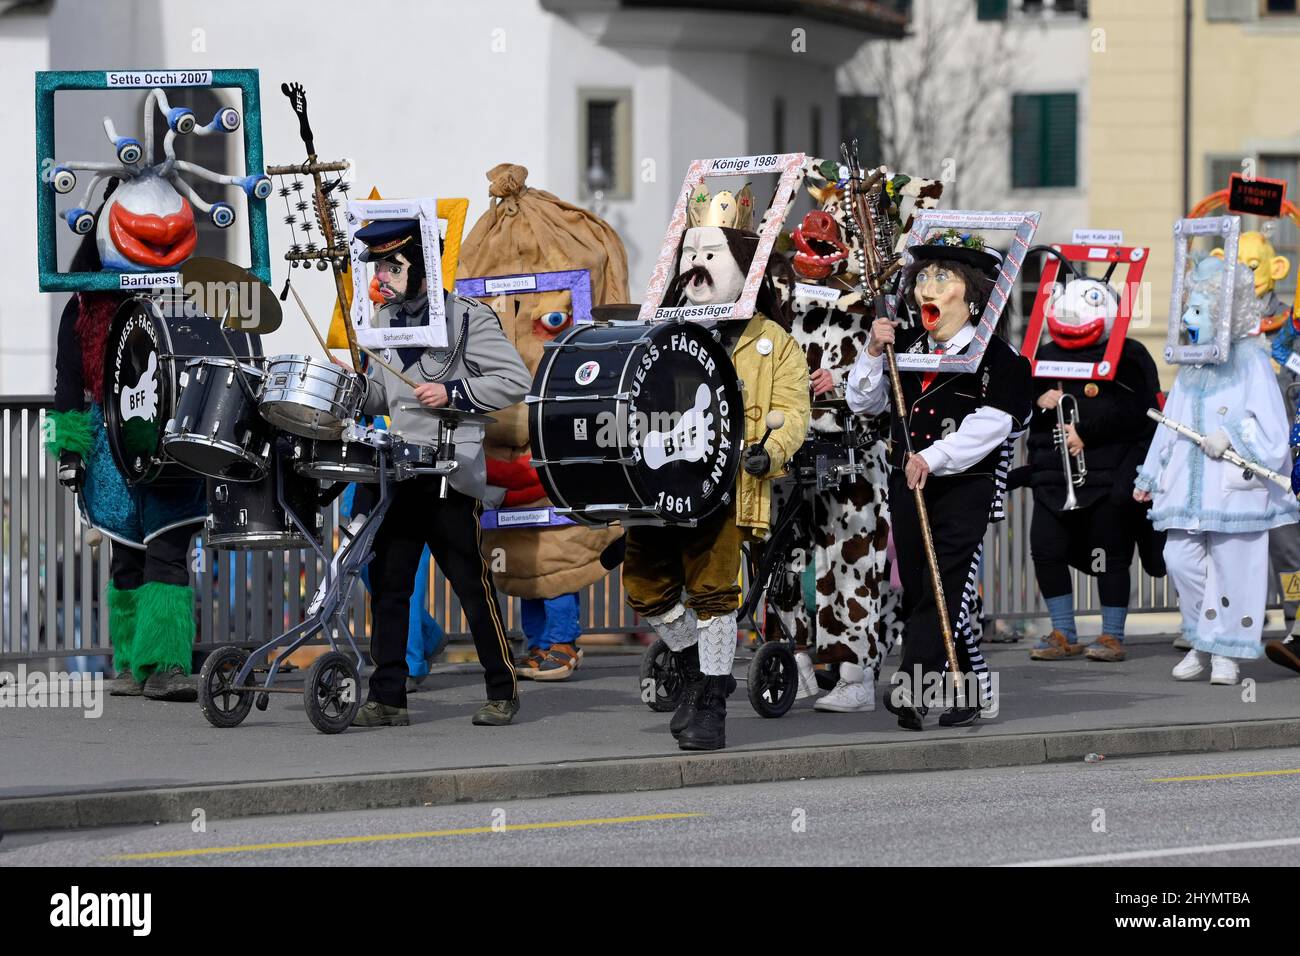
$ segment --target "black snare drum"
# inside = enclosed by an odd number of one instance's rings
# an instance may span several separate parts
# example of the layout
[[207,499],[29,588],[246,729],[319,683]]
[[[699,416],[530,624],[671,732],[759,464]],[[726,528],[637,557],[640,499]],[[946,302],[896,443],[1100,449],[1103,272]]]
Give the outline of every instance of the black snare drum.
[[661,523],[688,523],[700,520],[733,499],[744,431],[744,406],[739,380],[727,351],[705,329],[689,323],[579,325],[546,346],[530,394],[530,440],[539,477],[553,504],[588,525],[624,520]]
[[261,353],[256,336],[227,330],[224,343],[219,323],[204,315],[187,315],[179,295],[156,299],[141,297],[126,300],[114,315],[107,338],[104,361],[104,414],[108,443],[116,465],[130,485],[150,481],[162,475],[189,475],[193,472],[166,457],[162,445],[165,425],[174,417],[186,363],[196,357],[236,355],[245,360]]
[[297,473],[288,458],[276,453],[274,449],[268,459],[268,470],[262,478],[253,482],[238,482],[227,479],[208,478],[208,499],[210,511],[205,528],[205,543],[207,547],[237,550],[295,550],[309,547],[308,539],[300,532],[279,502],[277,494],[277,474],[282,472],[285,498],[299,520],[319,544],[324,524],[320,506],[320,488],[315,480]]
[[229,358],[201,358],[190,360],[181,376],[182,389],[174,418],[165,426],[163,446],[168,456],[202,475],[239,481],[254,481],[266,474],[272,431],[258,412],[258,395],[266,373],[255,366]]

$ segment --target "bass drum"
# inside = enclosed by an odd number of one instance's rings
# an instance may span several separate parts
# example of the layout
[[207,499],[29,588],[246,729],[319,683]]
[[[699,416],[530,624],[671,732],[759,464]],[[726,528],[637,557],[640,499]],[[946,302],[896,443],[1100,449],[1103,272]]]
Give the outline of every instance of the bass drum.
[[236,354],[243,360],[260,355],[260,342],[253,334],[229,331],[224,335],[218,323],[205,315],[193,314],[178,294],[155,298],[138,297],[128,300],[115,312],[106,342],[104,361],[104,404],[105,426],[113,459],[129,485],[150,482],[161,476],[190,476],[194,473],[165,455],[162,445],[165,426],[174,416],[186,365],[191,358]]
[[733,500],[744,432],[744,407],[740,383],[727,350],[699,325],[676,323],[582,324],[546,346],[530,394],[530,439],[540,480],[552,502],[585,524],[598,525],[616,521],[665,524],[697,522]]

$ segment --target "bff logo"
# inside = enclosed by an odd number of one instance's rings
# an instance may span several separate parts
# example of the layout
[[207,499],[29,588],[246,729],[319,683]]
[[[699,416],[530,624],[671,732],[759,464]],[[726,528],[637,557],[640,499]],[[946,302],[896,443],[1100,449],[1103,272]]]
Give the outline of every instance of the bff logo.
[[157,353],[150,352],[145,370],[143,370],[137,383],[133,386],[125,386],[120,395],[120,410],[123,423],[137,417],[150,420],[156,417],[158,404],[157,385]]
[[577,370],[574,377],[576,383],[580,385],[587,385],[595,379],[599,373],[600,369],[599,363],[595,361],[588,361],[580,366]]

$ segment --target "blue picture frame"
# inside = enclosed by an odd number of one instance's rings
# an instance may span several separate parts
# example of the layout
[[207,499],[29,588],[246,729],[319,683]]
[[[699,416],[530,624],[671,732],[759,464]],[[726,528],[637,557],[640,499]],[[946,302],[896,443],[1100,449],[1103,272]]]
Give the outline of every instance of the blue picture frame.
[[571,292],[574,325],[589,322],[592,318],[592,295],[590,273],[588,269],[472,277],[456,280],[455,287],[458,294],[477,299],[488,298],[497,295],[515,295],[567,290]]
[[[246,175],[259,175],[265,171],[261,128],[259,71],[255,69],[195,70],[159,69],[155,70],[38,71],[35,76],[37,220],[37,242],[40,291],[49,292],[104,291],[122,289],[121,276],[139,274],[105,270],[90,272],[62,272],[58,270],[56,232],[58,225],[54,188],[46,181],[47,169],[56,159],[54,136],[54,105],[56,92],[75,90],[147,90],[157,87],[169,91],[199,87],[238,89],[242,94],[241,121]],[[269,245],[265,201],[249,196],[246,204],[252,274],[269,285],[271,281]],[[164,81],[135,84],[110,83],[109,77],[122,77],[128,73]],[[182,82],[186,75],[210,76],[210,82]]]

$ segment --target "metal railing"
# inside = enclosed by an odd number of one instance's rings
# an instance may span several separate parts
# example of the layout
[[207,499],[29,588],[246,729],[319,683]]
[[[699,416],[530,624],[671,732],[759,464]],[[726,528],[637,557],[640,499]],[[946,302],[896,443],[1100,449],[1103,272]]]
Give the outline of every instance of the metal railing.
[[[981,573],[982,591],[986,615],[996,619],[1018,620],[1047,617],[1048,613],[1037,585],[1029,544],[1033,506],[1030,488],[1018,488],[1007,495],[1005,520],[991,525],[986,533]],[[1147,574],[1135,555],[1131,569],[1129,613],[1178,612],[1177,592],[1167,576],[1155,578]],[[1071,569],[1076,611],[1079,616],[1100,615],[1101,607],[1096,578]],[[1281,608],[1283,599],[1278,580],[1270,575],[1268,608]],[[1017,449],[1016,464],[1024,464],[1024,443]]]
[[[0,397],[0,662],[111,653],[103,594],[110,577],[109,541],[83,521],[72,493],[58,484],[56,469],[42,447],[42,422],[52,400],[43,396]],[[300,622],[325,570],[321,561],[310,551],[245,552],[204,549],[197,534],[191,552],[190,579],[195,591],[198,648],[207,649],[229,643],[257,646]],[[626,606],[617,570],[581,593],[581,622],[585,633],[631,633],[639,630],[636,615]],[[433,567],[425,606],[453,641],[469,641],[468,625],[449,582]],[[354,590],[348,621],[359,642],[368,638],[369,595],[359,586]],[[499,594],[511,636],[520,636],[520,600]],[[324,510],[326,551],[338,544],[338,502]]]
[[[41,445],[42,423],[49,397],[0,398],[0,661],[107,654],[111,651],[102,596],[110,575],[108,541],[83,522],[71,493],[57,484],[56,471]],[[205,551],[197,535],[191,559],[191,582],[195,589],[198,647],[205,650],[225,643],[257,646],[300,622],[325,569],[310,551],[265,552]],[[1046,616],[1029,552],[1031,496],[1027,488],[1008,495],[1006,520],[990,527],[986,537],[982,576],[985,614],[995,619],[1019,620]],[[618,569],[580,594],[583,633],[631,633],[644,629],[625,601]],[[453,642],[469,640],[468,627],[450,583],[433,567],[426,606]],[[1177,611],[1176,595],[1167,578],[1149,578],[1135,559],[1130,608],[1134,613]],[[1081,616],[1101,613],[1095,579],[1075,572],[1075,603]],[[360,642],[368,636],[368,596],[359,586],[354,592],[348,622]],[[499,595],[511,635],[519,637],[521,616],[519,599]],[[325,541],[337,545],[339,517],[337,501],[325,511]],[[1280,606],[1281,596],[1274,581],[1270,591],[1270,607]]]

